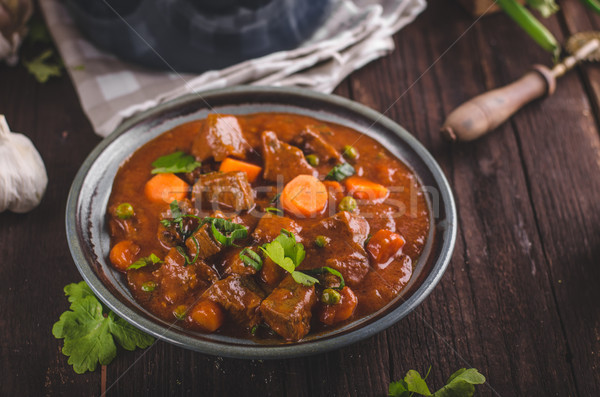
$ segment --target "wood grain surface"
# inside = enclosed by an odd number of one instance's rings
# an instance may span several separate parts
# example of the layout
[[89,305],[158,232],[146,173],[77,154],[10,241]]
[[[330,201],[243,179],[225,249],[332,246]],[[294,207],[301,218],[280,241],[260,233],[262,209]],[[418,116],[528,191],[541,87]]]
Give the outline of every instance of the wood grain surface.
[[[76,375],[60,351],[62,342],[52,338],[51,327],[68,305],[62,294],[63,285],[81,280],[67,248],[64,223],[66,198],[74,175],[89,152],[99,142],[81,108],[70,80],[65,76],[40,85],[21,67],[0,66],[0,113],[5,114],[13,130],[25,132],[35,142],[48,168],[49,186],[41,206],[27,215],[0,213],[0,395],[15,396],[69,395],[150,396],[178,395],[293,396],[386,396],[389,382],[401,378],[410,368],[424,373],[432,366],[429,382],[439,388],[456,368],[476,367],[489,379],[486,385],[477,388],[477,396],[599,396],[600,389],[600,65],[584,65],[562,78],[553,97],[532,103],[483,140],[462,144],[449,144],[437,132],[447,114],[466,99],[519,78],[534,63],[551,64],[551,59],[500,13],[476,21],[452,0],[430,0],[427,11],[395,37],[396,51],[352,74],[335,92],[385,113],[413,133],[437,158],[455,191],[460,228],[455,252],[446,274],[427,300],[405,319],[378,335],[335,352],[304,358],[269,361],[234,360],[190,352],[161,341],[145,351],[121,352],[113,363],[92,373]],[[600,19],[576,0],[562,0],[562,11],[545,22],[561,41],[576,31],[600,29]]]

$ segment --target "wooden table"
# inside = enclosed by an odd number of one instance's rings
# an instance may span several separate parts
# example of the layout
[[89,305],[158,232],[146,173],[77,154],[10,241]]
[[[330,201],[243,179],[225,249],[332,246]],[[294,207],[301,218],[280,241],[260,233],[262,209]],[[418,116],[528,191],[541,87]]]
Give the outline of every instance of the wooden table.
[[[478,396],[599,396],[600,388],[600,66],[583,66],[562,79],[555,96],[532,104],[487,138],[468,144],[449,144],[437,132],[446,114],[463,101],[483,91],[507,83],[520,76],[532,63],[550,63],[550,58],[501,14],[483,18],[478,23],[451,0],[431,0],[427,11],[395,37],[397,48],[394,53],[357,71],[338,88],[337,92],[385,113],[415,134],[439,161],[456,194],[460,230],[453,259],[442,280],[428,299],[404,320],[372,338],[337,351],[306,358],[275,361],[243,361],[203,355],[160,342],[147,351],[121,352],[111,365],[84,375],[76,375],[60,351],[62,343],[51,336],[51,327],[68,305],[62,294],[63,285],[82,280],[68,252],[64,226],[66,195],[79,165],[99,141],[82,111],[70,80],[66,76],[40,85],[21,68],[0,67],[0,113],[4,113],[14,130],[27,132],[39,149],[47,166],[50,182],[41,206],[27,215],[0,213],[0,394],[5,395],[140,395],[242,395],[307,396],[386,395],[389,382],[401,378],[410,368],[425,373],[431,364],[430,383],[440,388],[450,373],[461,367],[477,367],[488,379],[487,386],[478,387]],[[579,30],[600,29],[600,19],[574,0],[563,0],[561,13],[546,22],[561,40]]]

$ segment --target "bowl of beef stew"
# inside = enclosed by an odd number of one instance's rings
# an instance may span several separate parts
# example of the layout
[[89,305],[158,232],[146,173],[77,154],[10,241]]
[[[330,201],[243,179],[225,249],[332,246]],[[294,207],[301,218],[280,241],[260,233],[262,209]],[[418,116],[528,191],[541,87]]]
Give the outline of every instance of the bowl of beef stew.
[[438,164],[416,139],[392,120],[351,100],[298,89],[263,87],[238,87],[193,95],[161,105],[126,122],[98,146],[85,161],[75,179],[67,205],[67,233],[73,258],[84,279],[107,306],[138,328],[177,345],[209,354],[243,358],[280,358],[307,355],[339,348],[379,332],[400,320],[421,303],[439,281],[452,255],[456,234],[456,212],[451,190]]

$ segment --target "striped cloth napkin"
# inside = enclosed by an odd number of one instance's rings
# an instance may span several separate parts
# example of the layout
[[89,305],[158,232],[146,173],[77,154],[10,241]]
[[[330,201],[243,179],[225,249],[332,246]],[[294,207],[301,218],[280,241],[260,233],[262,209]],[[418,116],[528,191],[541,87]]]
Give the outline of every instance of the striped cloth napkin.
[[302,45],[294,50],[277,52],[219,70],[208,71],[199,75],[181,74],[174,70],[169,72],[151,70],[120,60],[113,55],[100,50],[83,37],[76,27],[60,0],[39,1],[48,26],[76,89],[83,108],[97,134],[103,136],[110,134],[122,121],[136,113],[150,108],[158,104],[190,93],[236,85],[300,86],[329,94],[351,72],[394,50],[393,34],[412,21],[426,6],[426,0],[334,0],[330,18]]

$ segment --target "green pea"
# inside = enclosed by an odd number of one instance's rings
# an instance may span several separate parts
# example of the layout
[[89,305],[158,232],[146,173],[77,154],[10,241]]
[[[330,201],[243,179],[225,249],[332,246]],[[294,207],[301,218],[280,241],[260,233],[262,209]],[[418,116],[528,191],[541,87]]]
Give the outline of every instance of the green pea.
[[309,164],[314,167],[318,166],[320,164],[320,160],[319,157],[313,154],[312,154],[304,156]]
[[152,281],[148,281],[148,282],[143,283],[141,287],[142,291],[147,292],[151,292],[155,289],[157,285],[156,283]]
[[323,292],[321,296],[321,301],[326,304],[331,305],[332,305],[336,304],[340,302],[341,296],[339,292],[333,289],[329,288],[328,288],[323,291]]
[[340,202],[337,208],[341,211],[346,211],[350,212],[354,211],[357,207],[357,203],[355,199],[353,197],[349,196],[345,196]]
[[353,146],[349,145],[345,145],[343,149],[343,153],[344,157],[345,157],[352,160],[356,159],[358,156],[358,152]]
[[182,320],[184,319],[187,312],[187,307],[183,305],[178,305],[173,312],[173,314],[178,320]]
[[117,207],[115,211],[116,216],[120,219],[125,220],[131,218],[134,214],[134,209],[132,205],[128,203],[122,203],[117,206]]
[[315,238],[314,242],[317,247],[322,248],[326,246],[329,242],[329,238],[326,237],[322,235],[320,235]]

